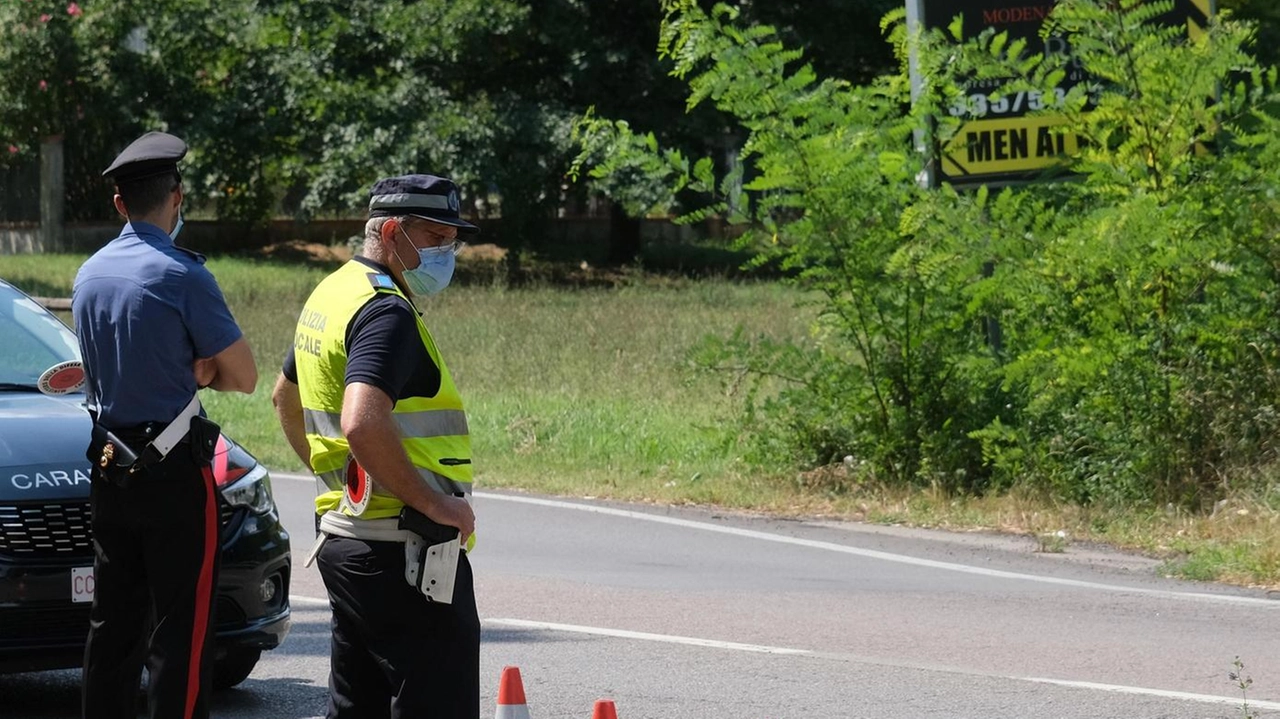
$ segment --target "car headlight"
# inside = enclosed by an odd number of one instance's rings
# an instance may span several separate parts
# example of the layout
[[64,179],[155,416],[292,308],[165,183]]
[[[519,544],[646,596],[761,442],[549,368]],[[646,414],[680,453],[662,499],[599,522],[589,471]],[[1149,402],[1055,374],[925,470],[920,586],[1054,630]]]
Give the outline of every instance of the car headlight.
[[224,435],[220,435],[216,446],[212,469],[216,483],[228,504],[233,507],[244,507],[257,514],[265,514],[274,507],[270,487],[270,480],[267,470],[247,451]]
[[261,464],[257,464],[242,477],[222,487],[221,491],[226,502],[233,507],[244,507],[257,514],[265,514],[272,510],[274,505],[271,493],[269,473]]

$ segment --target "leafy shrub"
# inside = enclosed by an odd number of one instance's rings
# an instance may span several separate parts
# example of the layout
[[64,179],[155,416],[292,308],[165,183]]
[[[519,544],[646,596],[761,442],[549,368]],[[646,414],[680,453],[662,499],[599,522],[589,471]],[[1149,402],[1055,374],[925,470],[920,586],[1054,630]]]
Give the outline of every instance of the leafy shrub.
[[[1006,37],[989,32],[961,43],[962,28],[917,35],[896,11],[883,22],[902,69],[861,87],[818,77],[766,27],[739,27],[729,6],[703,12],[693,0],[669,0],[660,49],[690,86],[690,106],[706,100],[737,119],[748,132],[738,165],[718,179],[710,159],[693,162],[618,123],[587,116],[577,130],[592,177],[642,170],[678,192],[701,191],[710,201],[690,222],[718,213],[750,227],[740,243],[819,296],[821,313],[806,346],[773,344],[739,336],[709,340],[699,358],[704,366],[759,378],[745,422],[756,434],[760,456],[816,467],[852,456],[879,480],[977,493],[1028,484],[1074,502],[1203,502],[1224,490],[1229,479],[1275,459],[1280,253],[1276,245],[1280,121],[1271,115],[1276,72],[1262,70],[1244,50],[1251,29],[1227,19],[1193,41],[1159,21],[1172,2],[1062,0],[1054,9],[1049,30],[1070,40],[1074,62],[1094,80],[1071,89],[1053,109],[1082,140],[1069,181],[990,190],[924,189],[918,179],[964,121],[945,112],[972,77],[1009,78],[1008,90],[1031,89],[1050,97],[1063,76],[1063,58],[1028,56]],[[913,97],[908,70],[913,50],[920,80]]]

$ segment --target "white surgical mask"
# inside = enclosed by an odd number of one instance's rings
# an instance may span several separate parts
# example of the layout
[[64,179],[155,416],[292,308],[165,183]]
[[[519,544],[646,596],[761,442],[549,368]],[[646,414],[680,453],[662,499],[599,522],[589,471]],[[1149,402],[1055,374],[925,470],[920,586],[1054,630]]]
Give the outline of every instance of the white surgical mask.
[[176,239],[184,225],[184,221],[180,209],[178,218],[173,230],[170,231],[169,235],[172,241]]
[[[446,288],[450,282],[455,268],[455,260],[454,243],[428,248],[416,248],[419,258],[419,266],[410,270],[396,252],[397,257],[404,267],[403,278],[406,286],[414,296],[423,297],[435,294]],[[401,226],[401,232],[409,239]]]

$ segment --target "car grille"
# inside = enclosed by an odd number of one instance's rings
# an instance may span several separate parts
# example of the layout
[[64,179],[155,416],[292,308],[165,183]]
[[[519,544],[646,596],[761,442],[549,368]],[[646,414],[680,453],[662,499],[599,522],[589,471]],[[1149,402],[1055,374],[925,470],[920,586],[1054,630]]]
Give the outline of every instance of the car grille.
[[33,607],[9,607],[0,612],[0,645],[20,646],[29,642],[35,642],[44,645],[54,642],[83,642],[89,629],[90,604],[54,607],[45,606]]
[[[88,631],[91,605],[86,603],[81,605],[63,606],[7,607],[0,611],[0,646],[19,646],[34,641],[43,644],[58,641],[78,642],[85,640]],[[216,598],[215,611],[215,625],[221,627],[236,627],[244,625],[248,621],[245,611],[231,598],[221,594]]]
[[0,505],[0,554],[21,558],[48,558],[93,556],[89,506],[88,502],[59,504]]
[[[7,505],[0,504],[0,555],[20,559],[82,558],[93,556],[93,549],[89,502],[84,502]],[[225,502],[219,501],[220,525],[227,527],[235,517],[236,510]]]
[[[219,501],[220,521],[220,525],[224,530],[229,526],[236,515],[237,510],[223,501]],[[223,542],[227,539],[228,535],[223,533]]]

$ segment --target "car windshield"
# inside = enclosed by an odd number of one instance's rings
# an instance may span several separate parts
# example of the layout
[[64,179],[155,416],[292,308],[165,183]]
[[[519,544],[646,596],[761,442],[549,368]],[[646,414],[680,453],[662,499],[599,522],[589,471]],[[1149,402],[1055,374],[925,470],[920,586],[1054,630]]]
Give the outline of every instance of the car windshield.
[[74,334],[59,320],[36,302],[4,282],[0,281],[0,367],[0,388],[25,385],[34,386],[44,371],[61,362],[79,359],[78,344]]

